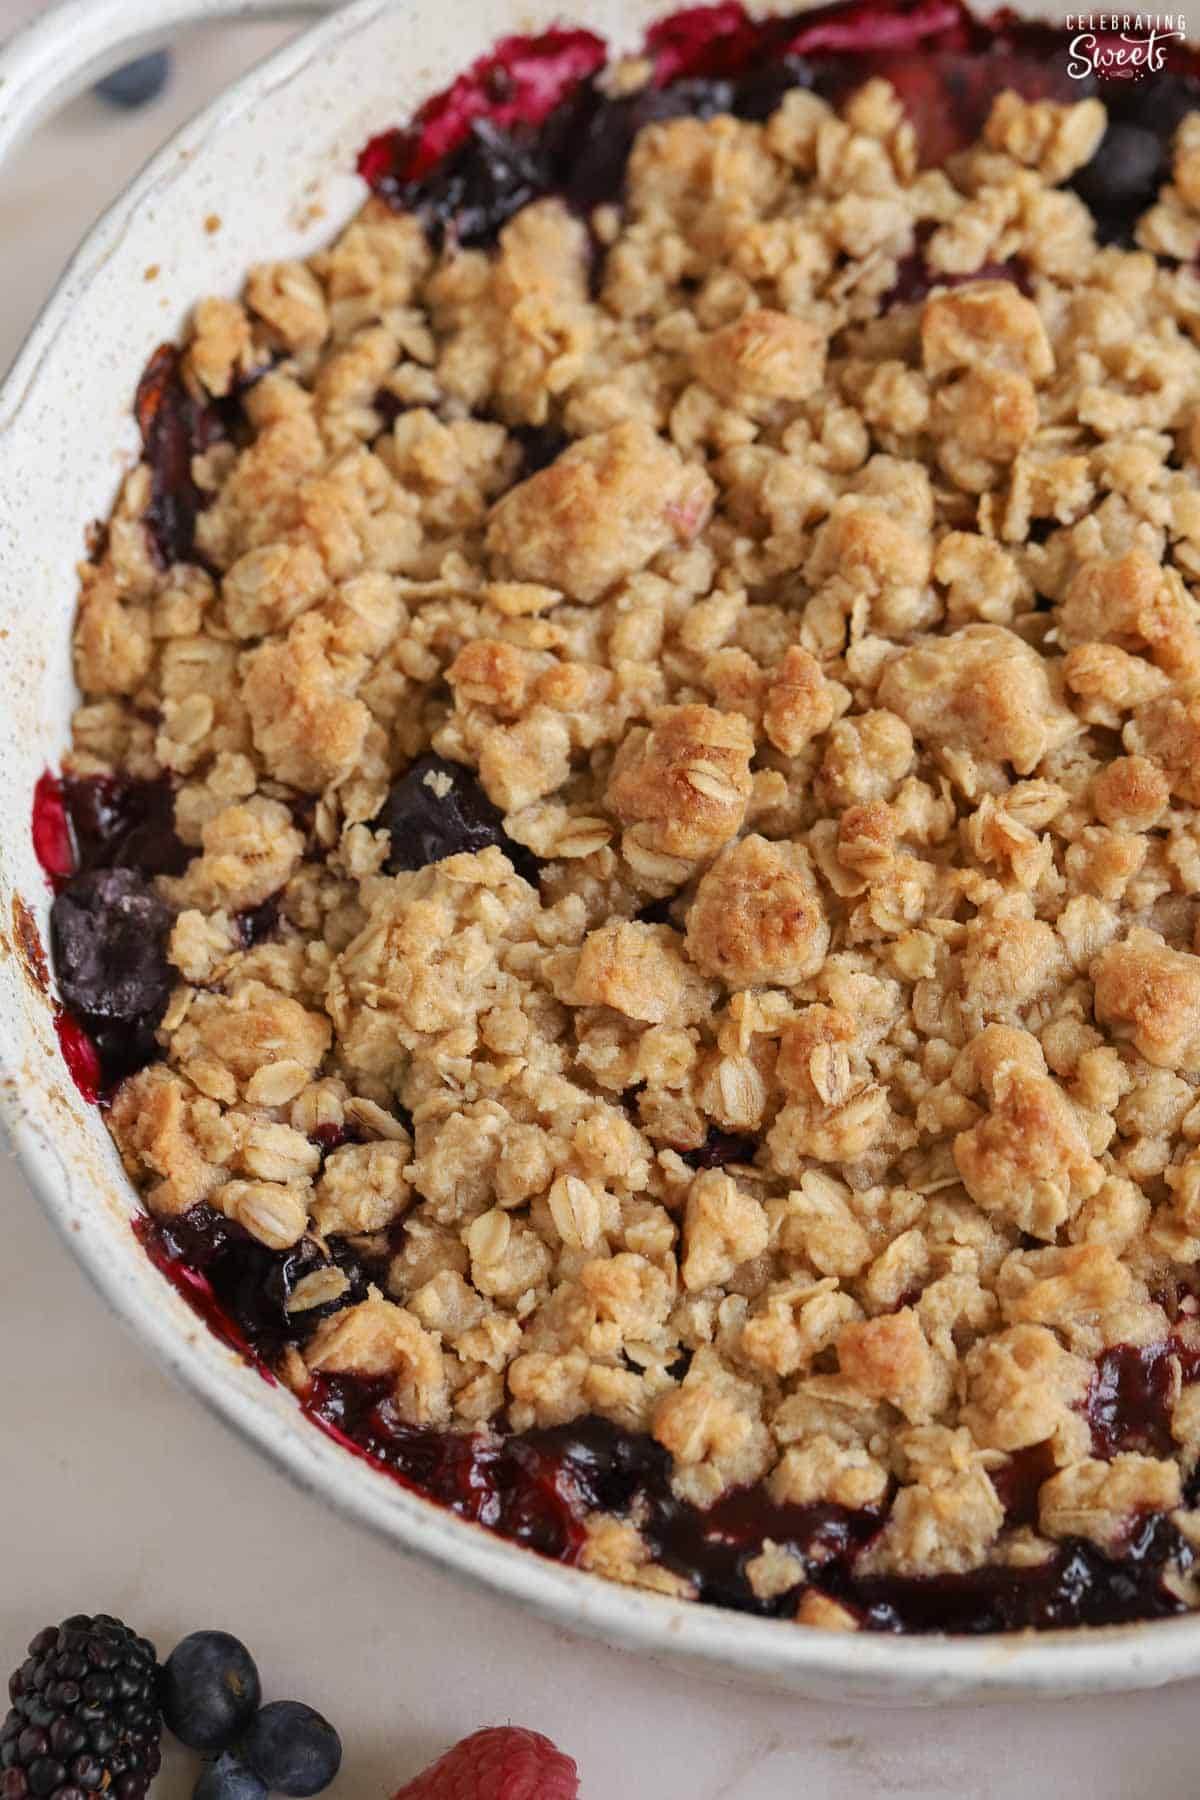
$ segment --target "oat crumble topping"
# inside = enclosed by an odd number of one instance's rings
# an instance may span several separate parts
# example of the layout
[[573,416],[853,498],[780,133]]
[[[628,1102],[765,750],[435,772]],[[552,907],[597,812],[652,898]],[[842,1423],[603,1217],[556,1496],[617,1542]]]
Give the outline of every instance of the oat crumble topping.
[[[1098,1455],[1085,1409],[1099,1357],[1119,1346],[1200,1345],[1192,1296],[1200,1253],[1200,344],[1200,114],[1178,130],[1172,178],[1128,249],[1098,247],[1089,210],[1064,184],[1104,134],[1105,106],[997,97],[978,144],[929,169],[893,88],[871,79],[838,110],[798,88],[761,124],[723,115],[652,122],[635,139],[623,205],[597,214],[598,270],[583,222],[552,197],[525,206],[490,248],[433,247],[419,220],[373,199],[327,251],[252,270],[242,298],[198,304],[179,371],[198,408],[239,395],[244,424],[194,457],[194,544],[163,566],[149,462],[127,476],[100,556],[81,570],[72,773],[170,777],[186,865],[153,883],[169,914],[170,988],[153,1062],[118,1087],[108,1124],[152,1215],[170,1222],[204,1204],[277,1253],[307,1241],[320,1253],[287,1302],[299,1336],[279,1367],[298,1392],[318,1373],[386,1380],[410,1425],[527,1431],[598,1415],[669,1452],[674,1495],[704,1508],[749,1483],[779,1504],[881,1509],[863,1567],[884,1576],[1036,1565],[1068,1537],[1118,1552],[1138,1516],[1166,1513],[1196,1539],[1184,1489],[1200,1451],[1200,1390],[1169,1372],[1171,1443]],[[485,846],[409,868],[389,793],[419,757],[426,805],[450,801],[459,764],[502,820]],[[595,1513],[582,1561],[616,1579],[686,1594],[630,1519]],[[855,1614],[805,1582],[804,1560],[768,1538],[746,1571],[756,1596],[793,1594],[803,1623],[853,1629]],[[1032,1513],[1014,1526],[1002,1498],[1005,1469],[1036,1446],[1046,1457]],[[337,1247],[371,1258],[379,1277],[356,1299]],[[928,294],[894,298],[916,245],[928,269]],[[531,470],[529,434],[552,430],[566,447]],[[238,921],[272,902],[274,927],[250,943]]]

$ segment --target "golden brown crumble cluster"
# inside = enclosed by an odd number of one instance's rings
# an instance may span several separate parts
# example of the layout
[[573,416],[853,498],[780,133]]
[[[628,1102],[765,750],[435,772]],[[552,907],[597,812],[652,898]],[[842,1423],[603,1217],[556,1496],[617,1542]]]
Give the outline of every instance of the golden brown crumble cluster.
[[[1200,281],[1200,116],[1181,127],[1173,182],[1139,227],[1140,251],[1098,250],[1083,202],[1059,188],[1103,135],[1104,107],[996,100],[982,142],[941,170],[922,170],[896,95],[876,80],[837,112],[796,90],[765,125],[685,118],[647,127],[633,150],[626,203],[592,221],[607,254],[593,293],[586,228],[550,199],[513,218],[495,252],[430,249],[418,222],[371,202],[327,252],[253,270],[242,298],[198,305],[184,364],[196,392],[218,397],[273,360],[243,398],[251,436],[198,458],[197,563],[159,570],[145,530],[149,469],[127,476],[101,560],[82,569],[73,768],[173,776],[190,867],[157,885],[178,910],[161,1059],[119,1090],[110,1127],[152,1213],[169,1218],[205,1201],[276,1250],[310,1237],[393,1251],[385,1287],[325,1318],[284,1366],[294,1386],[315,1370],[392,1378],[406,1419],[469,1428],[504,1410],[516,1429],[600,1413],[670,1450],[677,1494],[701,1504],[750,1481],[781,1502],[893,1503],[869,1566],[908,1574],[1037,1561],[1063,1535],[1117,1544],[1132,1512],[1175,1509],[1200,1446],[1200,1388],[1176,1387],[1174,1456],[1095,1458],[1082,1406],[1098,1352],[1190,1331],[1163,1308],[1200,1260],[1200,556]],[[426,749],[476,770],[510,837],[544,862],[539,894],[495,847],[390,877],[377,817],[394,778]],[[594,1519],[588,1560],[618,1578],[679,1591],[626,1520]],[[994,1478],[1016,1451],[1044,1443],[1053,1456],[1034,1527],[1007,1532]],[[753,1160],[698,1171],[684,1159],[717,1132],[755,1141]],[[556,426],[572,444],[523,479],[522,428]],[[935,285],[919,303],[884,304],[918,242]],[[751,1568],[760,1595],[795,1585],[795,1558],[769,1544]],[[277,894],[280,930],[247,950],[234,917]],[[347,1287],[334,1263],[306,1277],[291,1306],[325,1306]],[[317,1128],[347,1125],[358,1139],[321,1158]],[[1020,258],[1029,288],[972,274]],[[295,824],[295,792],[316,797],[311,834]],[[818,1597],[812,1623],[849,1622]]]

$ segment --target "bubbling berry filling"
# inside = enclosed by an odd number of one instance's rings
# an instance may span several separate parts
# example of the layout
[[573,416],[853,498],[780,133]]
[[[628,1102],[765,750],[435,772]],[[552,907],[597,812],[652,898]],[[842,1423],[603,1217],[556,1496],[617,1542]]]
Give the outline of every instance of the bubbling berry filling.
[[[1071,1538],[1031,1567],[993,1567],[938,1577],[880,1576],[856,1568],[884,1522],[887,1507],[851,1509],[830,1504],[776,1505],[758,1487],[733,1490],[708,1510],[678,1500],[671,1490],[671,1457],[654,1439],[593,1417],[555,1428],[508,1434],[502,1419],[486,1432],[467,1434],[413,1426],[396,1414],[387,1383],[321,1374],[310,1378],[301,1406],[313,1423],[373,1465],[476,1523],[555,1560],[579,1562],[592,1512],[633,1519],[656,1563],[685,1581],[704,1602],[764,1616],[791,1617],[801,1584],[834,1600],[871,1631],[974,1634],[1117,1623],[1175,1615],[1187,1609],[1163,1576],[1191,1569],[1195,1552],[1165,1515],[1134,1518],[1119,1555]],[[274,1253],[203,1203],[170,1223],[138,1218],[135,1231],[150,1257],[215,1332],[270,1378],[286,1350],[299,1348],[319,1321],[364,1298],[404,1236],[366,1260],[342,1243],[323,1253],[309,1238],[286,1252]],[[128,884],[153,895],[145,878],[123,862],[137,843],[153,864],[170,858],[160,791],[107,781],[63,783],[82,870],[60,889],[63,902],[116,883],[116,897],[101,898],[100,954],[112,952]],[[1085,1405],[1095,1453],[1107,1460],[1126,1450],[1160,1451],[1169,1445],[1173,1381],[1200,1376],[1200,1347],[1174,1339],[1151,1347],[1118,1346],[1099,1359]],[[391,791],[388,822],[400,857],[443,855],[495,828],[466,771],[454,770],[439,785],[451,804],[443,821],[429,814],[427,777],[440,759],[424,758]],[[1047,1444],[1014,1454],[994,1478],[1010,1528],[1036,1524],[1038,1491],[1055,1467]],[[796,1559],[797,1585],[767,1599],[757,1595],[746,1570],[770,1542]],[[77,1076],[85,1095],[111,1079],[116,1054],[103,1022],[86,1009],[80,1015],[100,1047],[102,1074],[74,1047]],[[686,1160],[699,1169],[752,1160],[755,1140],[716,1133]],[[130,974],[103,999],[116,1016],[144,1000],[141,984],[166,966],[160,944],[142,972]],[[333,1269],[342,1279],[332,1300],[297,1305],[304,1278]],[[65,999],[72,997],[71,941],[56,917],[56,965]],[[355,1137],[351,1128],[316,1133],[323,1158]],[[146,1016],[134,1011],[114,1049],[128,1056]],[[78,1032],[74,1010],[63,1023]]]
[[[586,1520],[596,1511],[635,1520],[656,1563],[687,1581],[703,1602],[763,1616],[791,1617],[801,1581],[850,1610],[864,1629],[887,1632],[979,1634],[1130,1622],[1177,1615],[1188,1609],[1162,1578],[1167,1567],[1187,1572],[1195,1562],[1192,1548],[1164,1515],[1132,1518],[1121,1554],[1109,1555],[1079,1538],[1062,1541],[1042,1563],[935,1577],[880,1576],[856,1569],[886,1517],[886,1507],[852,1510],[832,1504],[775,1505],[760,1487],[735,1489],[707,1510],[678,1500],[671,1491],[671,1458],[654,1439],[593,1416],[559,1427],[507,1434],[501,1421],[487,1431],[465,1434],[415,1426],[397,1416],[388,1382],[317,1374],[301,1400],[308,1419],[349,1450],[463,1517],[554,1560],[577,1564],[587,1541]],[[302,1335],[286,1299],[317,1261],[312,1250],[270,1255],[206,1206],[168,1225],[138,1220],[137,1233],[151,1258],[215,1331],[270,1377],[271,1363]],[[1121,1348],[1101,1358],[1087,1407],[1098,1447],[1155,1440],[1167,1426],[1165,1370],[1177,1344]],[[1011,1527],[1035,1524],[1038,1487],[1055,1469],[1048,1444],[1013,1455],[994,1479]],[[793,1554],[804,1571],[795,1587],[766,1600],[755,1593],[746,1569],[768,1541]],[[339,1257],[360,1296],[374,1271]],[[1200,1351],[1184,1352],[1187,1379],[1200,1373]]]
[[[976,139],[997,90],[1068,102],[1100,92],[1111,113],[1107,136],[1071,185],[1093,212],[1102,241],[1126,244],[1168,170],[1171,133],[1200,96],[1194,55],[1168,45],[1169,70],[1151,83],[1104,84],[1068,76],[1062,32],[1002,16],[982,24],[956,0],[901,0],[883,7],[854,0],[804,15],[755,23],[737,4],[694,8],[659,23],[646,38],[651,81],[633,94],[605,90],[605,45],[586,31],[506,39],[404,127],[371,140],[358,168],[380,199],[422,219],[433,244],[493,245],[506,222],[533,199],[558,194],[580,215],[620,201],[633,140],[645,125],[682,116],[766,119],[791,87],[836,100],[873,74],[892,81],[915,124],[923,162],[936,166]],[[711,1604],[792,1618],[802,1587],[837,1601],[868,1630],[977,1633],[1128,1622],[1187,1610],[1164,1574],[1190,1571],[1195,1553],[1165,1514],[1132,1516],[1124,1542],[1106,1552],[1084,1539],[1062,1539],[1032,1564],[922,1577],[870,1574],[868,1553],[891,1506],[774,1505],[761,1487],[735,1488],[705,1511],[674,1496],[670,1454],[652,1438],[596,1417],[539,1430],[458,1432],[410,1425],[397,1414],[388,1383],[317,1373],[300,1400],[311,1421],[366,1460],[467,1518],[558,1561],[580,1561],[593,1512],[635,1521],[651,1558]],[[173,912],[158,895],[154,878],[181,874],[191,854],[175,834],[172,785],[120,777],[45,777],[39,785],[33,829],[38,855],[56,891],[51,935],[64,1010],[58,1022],[63,1051],[83,1093],[94,1099],[152,1059],[172,980],[165,949]],[[387,1258],[404,1238],[362,1254],[337,1240],[274,1252],[203,1203],[172,1222],[136,1222],[146,1252],[213,1329],[269,1377],[317,1325],[385,1279]],[[221,402],[199,400],[185,380],[179,351],[163,345],[144,373],[135,408],[152,481],[149,538],[160,566],[194,558],[197,517],[206,504],[194,460],[242,430],[241,387]],[[398,776],[372,826],[390,833],[385,871],[415,870],[455,853],[497,846],[536,884],[537,861],[505,835],[500,813],[465,766],[426,754]],[[1169,1453],[1174,1385],[1200,1376],[1200,1352],[1181,1336],[1153,1346],[1117,1346],[1100,1357],[1084,1404],[1096,1457]],[[1056,1468],[1048,1443],[1014,1452],[992,1477],[1010,1530],[1036,1527],[1038,1490]],[[1028,271],[1017,258],[958,276],[932,275],[917,242],[884,306],[915,305],[937,284],[1001,278],[1028,292]],[[682,1157],[696,1171],[753,1162],[758,1140],[718,1130]],[[795,1557],[796,1584],[764,1599],[746,1572],[769,1541]],[[568,441],[555,426],[521,428],[526,477],[553,462]],[[237,916],[242,943],[249,949],[282,929],[277,896]],[[333,1298],[304,1305],[306,1280],[331,1270]],[[341,1126],[314,1130],[322,1158],[355,1136]],[[645,923],[667,923],[666,901],[643,909]],[[398,408],[386,393],[379,408],[388,423]]]
[[[158,1051],[156,1031],[164,1015],[175,978],[166,954],[175,912],[154,888],[155,877],[181,875],[193,854],[175,832],[173,787],[169,781],[122,776],[56,776],[46,771],[37,784],[31,825],[35,852],[55,895],[51,910],[51,946],[62,1006],[56,1024],[61,1048],[76,1084],[89,1100],[110,1094],[119,1082],[154,1059]],[[271,935],[278,923],[278,903],[274,897],[237,917],[242,940],[247,948]]]
[[[426,103],[408,126],[375,136],[360,155],[359,171],[375,193],[397,210],[417,213],[439,246],[449,234],[465,245],[492,245],[507,220],[532,199],[555,193],[581,212],[620,199],[633,140],[644,125],[681,116],[767,118],[790,88],[802,87],[835,101],[874,75],[895,86],[917,131],[923,162],[934,167],[978,138],[995,94],[1010,87],[1026,98],[1073,102],[1099,93],[1109,109],[1110,129],[1072,185],[1092,210],[1102,242],[1131,243],[1133,227],[1168,175],[1171,136],[1200,93],[1195,52],[1170,41],[1162,46],[1167,66],[1152,80],[1102,81],[1095,75],[1072,76],[1066,31],[1001,12],[981,21],[959,0],[896,0],[885,6],[847,0],[806,14],[755,21],[737,3],[687,9],[650,28],[644,49],[653,71],[650,83],[631,95],[609,95],[603,87],[604,47],[591,33],[552,31],[541,37],[505,39],[443,94]],[[909,278],[893,296],[898,303],[922,297]]]
[[56,1021],[60,1044],[74,1080],[88,1099],[96,1099],[157,1055],[155,1031],[164,1014],[174,979],[165,954],[174,913],[153,887],[154,876],[181,873],[191,854],[175,834],[172,790],[169,783],[124,777],[45,775],[39,781],[35,795],[32,829],[35,851],[55,893],[51,914],[51,945],[63,1010]]

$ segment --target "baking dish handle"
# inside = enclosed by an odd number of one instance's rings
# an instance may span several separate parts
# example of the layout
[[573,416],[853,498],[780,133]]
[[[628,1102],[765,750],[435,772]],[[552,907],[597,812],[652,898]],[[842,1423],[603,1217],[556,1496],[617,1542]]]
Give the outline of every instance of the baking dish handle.
[[145,51],[158,48],[180,27],[218,20],[261,20],[332,11],[334,0],[64,0],[0,47],[0,160],[59,104],[96,79]]

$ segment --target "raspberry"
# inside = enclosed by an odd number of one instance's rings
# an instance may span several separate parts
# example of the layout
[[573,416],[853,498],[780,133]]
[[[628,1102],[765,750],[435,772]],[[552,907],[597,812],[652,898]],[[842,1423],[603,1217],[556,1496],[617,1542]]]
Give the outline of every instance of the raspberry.
[[579,1789],[577,1765],[543,1736],[530,1730],[508,1726],[481,1730],[463,1740],[394,1796],[394,1800],[578,1800]]

